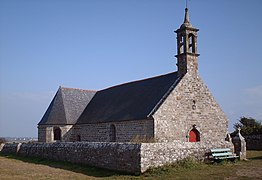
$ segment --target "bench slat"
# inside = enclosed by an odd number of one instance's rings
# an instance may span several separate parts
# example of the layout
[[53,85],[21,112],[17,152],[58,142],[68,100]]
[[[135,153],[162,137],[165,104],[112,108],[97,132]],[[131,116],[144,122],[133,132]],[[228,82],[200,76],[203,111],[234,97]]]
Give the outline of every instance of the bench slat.
[[211,152],[220,152],[231,151],[230,148],[223,148],[219,149],[211,149]]
[[222,153],[214,153],[211,155],[215,157],[224,156],[228,156],[233,155],[232,152],[226,152]]
[[239,157],[235,155],[237,154],[233,154],[230,148],[221,148],[219,149],[210,149],[211,153],[211,155],[212,155],[214,159],[218,160],[219,158],[220,160],[227,159],[231,159]]
[[225,157],[213,157],[216,159],[226,159],[237,158],[239,156],[229,156]]

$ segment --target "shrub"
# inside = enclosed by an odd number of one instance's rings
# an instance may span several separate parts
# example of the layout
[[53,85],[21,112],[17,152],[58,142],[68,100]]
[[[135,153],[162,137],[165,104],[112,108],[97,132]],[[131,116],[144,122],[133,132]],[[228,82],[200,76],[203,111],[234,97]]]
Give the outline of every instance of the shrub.
[[253,118],[249,117],[250,118],[245,117],[241,117],[239,120],[239,122],[234,124],[234,127],[235,131],[230,135],[234,136],[238,133],[238,129],[240,126],[241,130],[241,134],[244,135],[251,135],[262,134],[262,127],[261,122]]
[[186,158],[181,160],[177,162],[177,165],[183,168],[189,169],[197,167],[200,163],[200,162],[195,159],[191,157],[186,157]]

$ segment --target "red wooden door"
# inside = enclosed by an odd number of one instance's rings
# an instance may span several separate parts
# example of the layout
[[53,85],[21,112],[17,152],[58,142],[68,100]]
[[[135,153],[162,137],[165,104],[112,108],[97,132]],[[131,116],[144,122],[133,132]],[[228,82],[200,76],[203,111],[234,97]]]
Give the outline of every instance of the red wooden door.
[[197,139],[198,135],[197,132],[195,130],[191,130],[189,134],[189,142],[197,142],[198,141],[198,137]]

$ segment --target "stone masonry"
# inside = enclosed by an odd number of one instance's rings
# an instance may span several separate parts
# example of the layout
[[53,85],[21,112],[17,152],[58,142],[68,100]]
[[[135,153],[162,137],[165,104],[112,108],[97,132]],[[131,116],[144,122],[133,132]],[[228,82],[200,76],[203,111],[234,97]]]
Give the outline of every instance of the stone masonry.
[[210,143],[224,140],[227,133],[228,121],[225,115],[212,95],[199,76],[200,75],[195,74],[187,73],[180,81],[176,87],[166,99],[160,108],[156,112],[153,116],[155,125],[154,128],[155,132],[154,133],[156,139],[161,142],[169,142],[176,141],[187,142],[188,140],[189,131],[195,126],[200,134],[200,141],[203,142]]
[[211,147],[228,147],[232,149],[231,143],[223,142],[208,145],[200,142],[194,143],[185,142],[183,143],[178,142],[170,143],[143,143],[139,144],[133,143],[110,143],[106,142],[102,143],[86,142],[76,142],[72,143],[64,142],[58,143],[24,143],[4,144],[0,152],[2,154],[16,154],[21,156],[25,156],[42,158],[61,161],[66,161],[74,163],[85,164],[97,167],[132,173],[142,173],[150,168],[173,163],[178,160],[180,160],[189,156],[201,160],[205,159],[206,155],[209,151]]
[[61,137],[62,137],[61,141],[66,142],[71,141],[72,137],[72,133],[71,128],[72,130],[73,125],[40,125],[42,126],[38,126],[38,141],[41,142],[55,142],[54,139],[54,128],[59,127],[61,130]]
[[[81,141],[96,142],[108,142],[110,141],[109,137],[110,131],[110,125],[114,125],[116,129],[116,141],[119,142],[130,142],[135,136],[146,137],[153,137],[154,128],[153,121],[154,120],[143,120],[139,121],[130,121],[114,122],[108,123],[88,124],[78,125],[74,126],[73,130],[74,137],[77,137],[77,135],[81,135]],[[74,138],[73,141],[75,140]]]

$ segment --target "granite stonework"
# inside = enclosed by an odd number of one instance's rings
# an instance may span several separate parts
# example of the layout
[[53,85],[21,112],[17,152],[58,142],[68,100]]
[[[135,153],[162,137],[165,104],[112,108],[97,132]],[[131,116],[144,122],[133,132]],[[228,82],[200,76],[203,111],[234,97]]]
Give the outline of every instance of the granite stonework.
[[137,144],[123,143],[87,143],[81,142],[69,143],[62,142],[58,143],[29,143],[9,144],[5,144],[2,149],[1,153],[6,154],[16,154],[22,156],[35,157],[61,161],[66,161],[74,163],[85,164],[97,167],[120,171],[123,171],[133,173],[140,172],[140,149],[141,145]]
[[189,132],[194,128],[198,129],[200,136],[200,141],[207,143],[219,142],[224,140],[227,134],[228,121],[225,115],[212,95],[197,73],[192,72],[186,74],[180,81],[153,116],[154,120],[154,131],[155,139],[160,142],[169,142],[176,141],[187,142],[189,139]]
[[54,129],[56,128],[60,128],[61,132],[61,141],[66,142],[70,142],[72,138],[72,133],[71,128],[72,130],[73,125],[40,125],[42,126],[38,126],[38,141],[41,142],[55,142],[54,137]]
[[17,154],[19,151],[20,147],[22,143],[7,143],[5,144],[1,144],[0,152],[2,153],[13,154]]
[[[74,126],[72,131],[74,135],[72,136],[74,137],[78,137],[76,136],[81,135],[81,141],[96,142],[110,142],[110,126],[113,125],[115,126],[115,141],[118,142],[130,142],[133,138],[137,136],[146,137],[153,137],[154,127],[153,120],[150,119],[148,120],[124,121],[118,122],[101,123],[76,125]],[[72,139],[73,141],[77,139]]]
[[106,142],[102,143],[88,142],[77,142],[71,143],[67,142],[53,143],[27,143],[5,144],[1,150],[0,148],[2,154],[16,154],[22,156],[44,158],[52,160],[66,161],[74,163],[85,164],[97,167],[132,173],[142,173],[151,168],[173,163],[178,160],[180,160],[189,156],[194,157],[197,159],[202,160],[206,158],[206,153],[209,153],[211,147],[226,147],[233,148],[231,143],[223,141],[215,144],[207,144],[199,142],[195,143],[186,142],[182,143],[178,142],[168,143],[143,143],[139,144],[135,143],[110,143]]
[[207,144],[202,142],[190,143],[192,142],[180,142],[158,143],[142,143],[141,146],[141,172],[145,172],[148,169],[153,167],[157,167],[174,163],[179,160],[186,159],[184,158],[190,157],[202,161],[208,159],[208,154],[210,154],[210,149],[213,148],[226,148],[224,147],[230,148],[233,152],[234,148],[234,147],[232,143],[226,141],[223,141],[219,142]]

